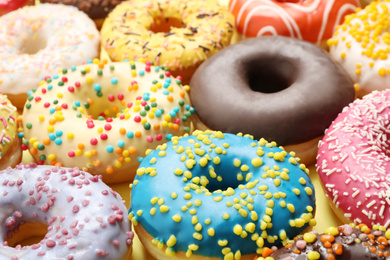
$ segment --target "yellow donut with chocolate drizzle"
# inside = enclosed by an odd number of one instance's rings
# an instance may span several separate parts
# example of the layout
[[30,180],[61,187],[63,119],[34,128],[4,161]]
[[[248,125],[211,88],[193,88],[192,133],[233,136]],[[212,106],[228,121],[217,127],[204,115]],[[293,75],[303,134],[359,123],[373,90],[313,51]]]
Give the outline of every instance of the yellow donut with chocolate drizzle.
[[139,164],[138,159],[145,155],[146,149],[152,149],[178,135],[183,135],[191,130],[191,117],[195,110],[189,105],[188,86],[182,86],[180,81],[172,78],[170,72],[159,66],[154,66],[149,62],[119,62],[107,64],[96,60],[85,65],[64,69],[58,74],[46,79],[34,92],[30,93],[23,112],[25,144],[29,146],[29,151],[39,164],[48,164],[72,167],[76,166],[93,174],[103,175],[103,180],[107,183],[112,183],[132,180]]
[[237,135],[207,130],[203,132],[197,130],[191,135],[172,138],[171,142],[159,146],[156,150],[149,152],[140,165],[132,186],[129,216],[142,243],[156,259],[163,259],[174,256],[178,259],[188,258],[193,259],[252,259],[257,253],[261,254],[263,246],[279,245],[285,240],[292,238],[316,223],[314,218],[315,200],[314,188],[308,175],[308,170],[303,164],[299,164],[296,159],[272,142],[268,143],[265,139],[255,140],[249,135]]
[[219,50],[231,43],[235,31],[234,26],[234,16],[228,12],[227,7],[221,5],[218,0],[133,0],[121,3],[111,12],[104,22],[101,32],[101,43],[111,59],[117,61],[128,59],[144,58],[153,61],[157,64],[169,68],[173,75],[182,77],[183,83],[187,84],[196,68],[205,60]]

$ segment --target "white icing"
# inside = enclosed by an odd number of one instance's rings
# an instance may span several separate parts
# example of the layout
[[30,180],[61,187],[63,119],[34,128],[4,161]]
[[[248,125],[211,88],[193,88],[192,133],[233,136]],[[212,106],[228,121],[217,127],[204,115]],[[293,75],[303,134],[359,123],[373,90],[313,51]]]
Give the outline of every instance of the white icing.
[[83,63],[87,60],[98,57],[98,51],[100,36],[93,21],[85,14],[73,6],[69,6],[54,4],[41,4],[36,6],[28,6],[0,17],[0,89],[3,93],[16,95],[30,91],[31,89],[39,86],[39,82],[46,76],[50,76],[55,73],[60,69]]

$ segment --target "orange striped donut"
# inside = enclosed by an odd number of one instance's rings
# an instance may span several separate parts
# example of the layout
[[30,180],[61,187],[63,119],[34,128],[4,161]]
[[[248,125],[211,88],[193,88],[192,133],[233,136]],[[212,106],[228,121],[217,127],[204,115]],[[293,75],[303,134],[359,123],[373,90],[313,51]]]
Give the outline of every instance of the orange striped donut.
[[256,37],[266,35],[278,35],[294,37],[314,43],[319,44],[332,36],[332,34],[338,24],[341,24],[344,20],[345,15],[352,13],[359,5],[359,0],[231,0],[229,4],[230,11],[235,15],[238,31],[246,37]]

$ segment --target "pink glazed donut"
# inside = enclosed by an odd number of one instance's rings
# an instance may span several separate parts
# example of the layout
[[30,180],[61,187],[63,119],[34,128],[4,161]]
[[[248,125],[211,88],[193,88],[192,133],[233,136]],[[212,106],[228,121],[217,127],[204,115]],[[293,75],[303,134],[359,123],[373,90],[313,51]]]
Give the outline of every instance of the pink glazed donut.
[[375,91],[361,99],[357,99],[342,111],[327,130],[325,135],[320,143],[317,158],[317,170],[327,194],[336,213],[344,223],[365,223],[369,225],[381,225],[390,228],[390,175],[388,175],[390,168],[390,90],[386,90],[381,92]]
[[[58,166],[39,166],[32,163],[27,165],[19,164],[14,170],[10,167],[0,173],[0,259],[20,260],[25,259],[66,259],[70,260],[83,259],[106,259],[127,259],[131,251],[131,245],[134,234],[130,229],[130,222],[126,216],[127,210],[120,196],[109,187],[101,181],[100,177],[91,175],[76,168],[62,168]],[[38,243],[32,245],[11,247],[9,242],[23,224],[40,223],[47,227],[43,230],[44,238]],[[31,228],[22,233],[33,232]]]

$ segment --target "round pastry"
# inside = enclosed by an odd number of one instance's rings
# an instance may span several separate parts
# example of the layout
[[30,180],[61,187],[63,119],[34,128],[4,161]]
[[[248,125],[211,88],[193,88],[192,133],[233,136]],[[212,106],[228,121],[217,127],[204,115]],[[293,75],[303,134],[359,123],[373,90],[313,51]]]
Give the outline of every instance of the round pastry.
[[34,5],[35,1],[36,0],[4,0],[0,1],[0,16],[10,12],[18,9],[24,6],[29,5]]
[[0,17],[0,89],[12,102],[17,108],[22,108],[27,98],[27,92],[38,86],[40,81],[46,76],[54,74],[60,69],[64,67],[69,67],[74,64],[81,64],[87,60],[92,59],[97,57],[99,53],[99,46],[100,36],[93,22],[82,12],[78,11],[76,7],[51,4],[41,4],[34,6],[28,6]]
[[[282,260],[305,259],[313,260],[316,259],[349,259],[370,260],[374,259],[383,260],[390,258],[390,247],[389,243],[390,237],[390,229],[387,229],[382,226],[375,226],[372,230],[363,224],[356,226],[353,224],[346,224],[338,227],[329,227],[322,235],[315,232],[306,233],[302,236],[296,237],[293,242],[286,244],[283,248],[278,249],[267,258],[261,257],[256,260],[271,260],[275,259]],[[273,251],[266,250],[268,253]]]
[[344,16],[354,12],[359,5],[359,0],[300,0],[283,0],[285,1],[275,0],[268,1],[262,0],[232,0],[229,4],[230,11],[236,16],[236,23],[238,31],[247,37],[257,37],[267,35],[279,35],[293,37],[323,46],[327,45],[325,41],[331,37],[337,25],[341,24],[344,20]]
[[97,27],[97,28],[101,28],[102,24],[108,13],[112,11],[114,7],[120,3],[125,0],[108,0],[100,1],[102,0],[95,1],[97,0],[40,0],[41,3],[46,3],[63,4],[72,5],[76,7],[80,10],[84,12],[92,19],[93,19]]
[[390,8],[390,1],[377,1],[372,3],[362,10],[358,9],[357,12],[346,17],[344,24],[339,27],[332,38],[328,40],[330,55],[339,63],[343,66],[356,84],[357,96],[361,97],[375,90],[381,90],[389,88],[390,84],[390,60],[388,57],[388,51],[390,40],[387,26],[390,22],[390,17],[388,9]]
[[388,133],[390,125],[389,118],[390,109],[389,105],[390,99],[390,89],[380,92],[375,91],[361,99],[356,100],[349,106],[344,109],[331,125],[319,145],[317,160],[317,170],[327,194],[336,213],[344,223],[365,223],[369,225],[378,224],[390,228],[389,188],[390,182],[386,174],[389,170]]
[[0,94],[0,158],[0,170],[4,169],[10,166],[13,167],[22,161],[22,156],[21,139],[19,135],[19,129],[21,132],[21,119],[16,109],[7,98],[7,96]]
[[178,259],[185,256],[194,259],[251,259],[257,253],[261,253],[263,246],[280,244],[284,241],[295,236],[316,223],[314,217],[315,199],[314,188],[308,175],[308,169],[273,142],[268,143],[264,138],[257,142],[252,136],[235,135],[209,131],[203,132],[196,130],[192,135],[183,137],[174,137],[171,142],[159,146],[156,150],[152,151],[143,159],[131,188],[131,206],[129,210],[129,216],[142,243],[157,260],[174,256]]
[[119,61],[127,59],[145,58],[170,69],[174,76],[181,75],[183,83],[188,84],[191,76],[200,63],[224,47],[229,45],[232,39],[234,30],[234,16],[228,12],[226,7],[220,5],[218,0],[173,0],[169,1],[161,0],[134,0],[124,2],[117,6],[109,15],[103,25],[101,32],[102,37],[101,41],[104,48],[113,61]]
[[314,162],[317,149],[317,144],[323,135],[324,131],[341,110],[345,106],[354,100],[354,92],[353,83],[345,72],[339,67],[316,45],[297,39],[279,36],[268,36],[248,39],[230,46],[216,54],[201,65],[192,78],[191,83],[191,101],[201,121],[209,128],[231,133],[245,132],[251,134],[257,139],[264,138],[270,141],[275,141],[289,151],[295,151],[304,163],[309,164]]
[[[9,168],[0,172],[1,209],[0,216],[2,223],[0,235],[0,257],[10,259],[114,259],[127,259],[131,251],[131,245],[134,234],[130,228],[130,222],[124,215],[127,210],[120,196],[101,181],[100,177],[91,175],[76,168],[65,168],[49,166],[40,166],[32,163],[27,165],[19,164],[15,169]],[[39,225],[44,228],[38,232],[43,233],[41,242],[21,247],[23,246],[18,245],[14,247],[10,246],[8,240],[12,240],[13,236],[18,236],[18,229],[22,226],[35,223],[34,228]],[[35,229],[31,229],[24,232],[21,236],[29,236],[26,232],[31,232]]]
[[139,163],[139,158],[144,156],[147,149],[153,149],[159,144],[166,142],[174,135],[182,135],[191,131],[191,116],[194,112],[193,108],[189,105],[188,86],[182,86],[179,81],[170,77],[170,72],[161,67],[152,66],[149,62],[122,62],[106,64],[94,59],[94,63],[63,69],[60,73],[48,78],[33,92],[29,96],[23,112],[24,126],[24,135],[30,148],[30,152],[38,164],[56,164],[69,167],[76,166],[93,174],[103,175],[103,180],[107,183],[128,181],[133,179]]

